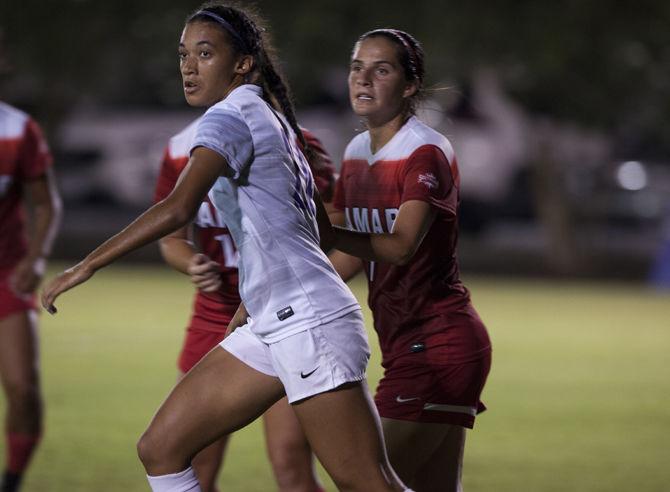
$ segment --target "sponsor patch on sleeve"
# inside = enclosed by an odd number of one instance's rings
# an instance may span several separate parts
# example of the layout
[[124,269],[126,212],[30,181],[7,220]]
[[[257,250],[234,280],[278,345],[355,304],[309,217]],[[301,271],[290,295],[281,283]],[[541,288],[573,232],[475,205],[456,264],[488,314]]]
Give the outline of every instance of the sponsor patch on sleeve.
[[432,189],[438,187],[438,180],[433,173],[427,172],[429,173],[419,174],[418,177],[418,183],[425,185],[428,189]]

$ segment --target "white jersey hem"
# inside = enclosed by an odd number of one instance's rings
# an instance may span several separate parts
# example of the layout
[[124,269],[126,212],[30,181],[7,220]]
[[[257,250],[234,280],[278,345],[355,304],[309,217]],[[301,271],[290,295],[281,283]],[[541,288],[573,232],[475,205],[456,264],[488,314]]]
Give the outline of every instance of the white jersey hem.
[[272,336],[262,336],[255,333],[265,344],[272,344],[297,333],[319,326],[346,315],[357,310],[362,310],[358,302],[344,307],[325,316],[323,316],[314,320],[307,320],[286,331],[282,331],[276,335]]

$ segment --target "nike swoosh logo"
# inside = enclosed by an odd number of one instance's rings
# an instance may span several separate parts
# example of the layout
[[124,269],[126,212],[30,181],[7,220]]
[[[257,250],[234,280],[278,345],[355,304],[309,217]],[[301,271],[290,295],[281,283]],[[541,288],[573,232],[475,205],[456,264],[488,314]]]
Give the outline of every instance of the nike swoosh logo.
[[303,379],[307,378],[313,374],[318,368],[319,367],[318,365],[315,369],[308,373],[306,373],[306,374],[301,371],[300,375]]
[[396,401],[399,403],[403,403],[411,401],[418,400],[419,398],[420,397],[402,398],[399,394],[396,398]]

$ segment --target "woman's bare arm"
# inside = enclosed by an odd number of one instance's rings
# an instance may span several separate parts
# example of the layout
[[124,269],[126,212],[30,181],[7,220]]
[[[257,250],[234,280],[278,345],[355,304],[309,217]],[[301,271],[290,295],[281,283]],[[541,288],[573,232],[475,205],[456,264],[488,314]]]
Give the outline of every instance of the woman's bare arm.
[[337,226],[333,228],[335,241],[333,247],[345,253],[370,261],[379,261],[399,265],[407,264],[416,252],[429,229],[435,219],[436,212],[428,203],[418,200],[409,200],[401,205],[391,233],[371,233],[354,231]]
[[78,264],[59,275],[46,286],[42,294],[42,304],[50,313],[55,313],[54,301],[62,293],[89,279],[96,271],[128,253],[164,236],[188,224],[197,212],[201,202],[218,177],[223,174],[228,174],[228,165],[225,159],[217,153],[199,146],[194,151],[188,164],[170,195],[150,208],[123,230],[97,248]]

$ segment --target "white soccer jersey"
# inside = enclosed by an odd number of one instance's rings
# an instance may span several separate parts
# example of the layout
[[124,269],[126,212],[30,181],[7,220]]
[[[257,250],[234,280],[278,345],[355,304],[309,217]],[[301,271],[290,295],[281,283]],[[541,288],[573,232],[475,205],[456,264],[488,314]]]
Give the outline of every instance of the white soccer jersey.
[[168,151],[171,158],[175,160],[179,159],[188,158],[196,133],[202,117],[199,117],[192,122],[185,128],[177,134],[170,138],[168,145]]
[[295,144],[296,137],[284,119],[263,100],[259,86],[247,84],[233,90],[224,100],[213,106],[206,112],[198,128],[193,147],[205,147],[222,155],[234,172],[234,176],[219,178],[210,192],[210,199],[223,214],[240,254],[239,273],[239,287],[240,295],[252,319],[254,333],[267,343],[277,341],[290,335],[337,318],[360,307],[352,293],[340,278],[320,248],[315,205],[312,199],[314,184],[307,162]]

